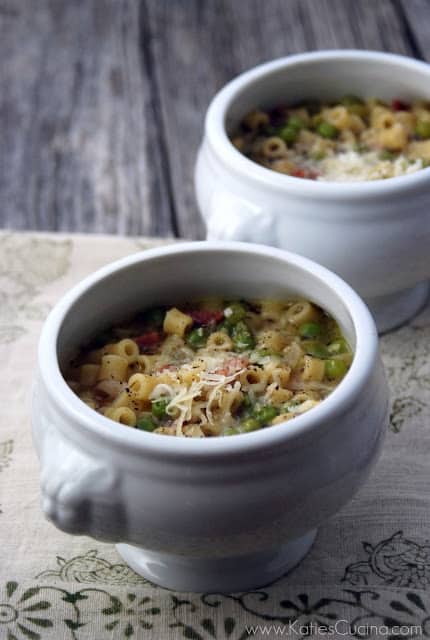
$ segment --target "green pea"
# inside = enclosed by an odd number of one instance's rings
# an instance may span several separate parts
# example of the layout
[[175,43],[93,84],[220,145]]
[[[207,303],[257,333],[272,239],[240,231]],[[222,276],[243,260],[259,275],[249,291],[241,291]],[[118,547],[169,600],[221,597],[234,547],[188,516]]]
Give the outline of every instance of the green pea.
[[243,433],[244,432],[251,432],[257,430],[261,428],[261,425],[259,421],[255,418],[249,418],[244,421],[243,421],[241,425]]
[[142,417],[138,419],[136,426],[139,429],[150,432],[154,431],[157,427],[158,426],[150,416],[142,416]]
[[242,405],[241,405],[243,409],[248,409],[252,408],[253,405],[250,397],[248,394],[244,394],[242,401]]
[[233,326],[229,324],[226,319],[225,319],[216,325],[216,330],[219,331],[223,331],[227,333],[229,336],[231,333],[232,327]]
[[287,126],[289,127],[297,130],[298,131],[303,128],[305,127],[305,123],[301,117],[297,116],[292,116],[288,119]]
[[340,102],[343,106],[348,107],[352,105],[362,105],[364,104],[362,99],[355,95],[351,94],[346,94],[341,98]]
[[280,354],[268,349],[256,349],[249,354],[249,359],[251,363],[264,364],[267,358],[280,357]]
[[[257,350],[252,353],[256,355],[256,360],[258,364],[258,362],[267,358],[280,358],[280,353],[272,350],[266,349],[260,349],[262,350]],[[252,355],[251,353],[250,359],[252,362]]]
[[222,435],[226,436],[230,436],[239,434],[240,432],[237,428],[230,426],[232,427],[229,427],[225,428]]
[[255,341],[254,337],[245,322],[241,321],[234,325],[231,336],[235,347],[235,350],[239,351],[243,351],[253,349],[255,346]]
[[319,161],[323,160],[326,156],[326,153],[323,151],[316,151],[310,154],[310,155],[313,160]]
[[345,375],[347,371],[347,366],[343,360],[330,359],[325,361],[325,374],[328,378],[333,379],[337,379],[341,378]]
[[152,412],[153,416],[159,419],[163,419],[167,416],[166,409],[171,399],[163,398],[158,399],[160,400],[156,400],[152,402]]
[[336,127],[330,123],[325,121],[324,121],[317,125],[316,130],[319,135],[325,138],[329,139],[333,139],[338,135],[338,131],[337,127]]
[[244,305],[238,302],[234,302],[224,309],[225,320],[229,325],[234,325],[245,317],[247,311]]
[[430,121],[418,121],[416,127],[415,132],[419,137],[423,139],[427,139],[430,138]]
[[280,136],[282,140],[288,144],[292,144],[296,141],[299,131],[298,129],[287,124],[279,133],[279,137]]
[[328,345],[327,349],[330,353],[331,354],[341,354],[346,353],[350,350],[349,349],[348,345],[345,339],[341,338],[339,338]]
[[199,327],[191,330],[187,335],[186,340],[187,344],[194,349],[203,348],[206,344],[208,335],[208,331],[203,327]]
[[396,154],[388,150],[384,150],[379,154],[379,158],[382,160],[393,160],[396,158]]
[[321,325],[313,322],[303,323],[305,324],[300,325],[299,329],[299,333],[301,337],[308,338],[313,338],[319,336],[321,333]]
[[426,168],[430,167],[430,159],[428,159],[422,158],[421,160],[423,169],[424,168]]
[[257,407],[254,411],[254,418],[259,422],[261,426],[268,424],[278,415],[278,411],[274,406],[270,405],[264,405],[260,407]]
[[255,353],[260,357],[268,357],[276,354],[275,352],[268,349],[260,349],[262,350],[257,350]]
[[233,342],[235,347],[235,350],[240,352],[245,351],[251,349],[255,346],[255,342],[253,336],[248,333],[246,334],[238,334],[233,338]]
[[240,321],[236,323],[234,327],[232,329],[232,333],[233,335],[238,332],[246,332],[250,333],[250,330],[246,322],[242,320],[240,320]]
[[165,311],[160,308],[155,308],[149,310],[144,313],[144,320],[145,324],[151,327],[156,328],[161,328],[163,325],[165,315]]
[[318,341],[306,341],[302,343],[302,347],[308,355],[323,359],[329,357],[329,353],[325,345]]

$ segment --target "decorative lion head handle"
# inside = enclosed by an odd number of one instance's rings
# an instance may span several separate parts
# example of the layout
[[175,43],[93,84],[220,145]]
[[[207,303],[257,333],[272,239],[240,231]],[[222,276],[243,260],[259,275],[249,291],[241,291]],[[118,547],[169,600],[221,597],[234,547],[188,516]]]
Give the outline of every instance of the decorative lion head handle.
[[207,240],[231,240],[267,244],[277,246],[275,219],[274,215],[263,210],[249,201],[241,199],[227,192],[215,191],[211,198],[207,223]]
[[118,475],[103,462],[77,448],[76,444],[65,437],[55,425],[56,416],[45,404],[42,410],[38,391],[36,386],[33,396],[33,435],[41,466],[41,495],[42,508],[46,516],[50,520],[60,529],[68,533],[79,535],[85,534],[105,541],[119,541],[124,539],[126,528],[126,520],[124,511],[121,505],[121,489]]

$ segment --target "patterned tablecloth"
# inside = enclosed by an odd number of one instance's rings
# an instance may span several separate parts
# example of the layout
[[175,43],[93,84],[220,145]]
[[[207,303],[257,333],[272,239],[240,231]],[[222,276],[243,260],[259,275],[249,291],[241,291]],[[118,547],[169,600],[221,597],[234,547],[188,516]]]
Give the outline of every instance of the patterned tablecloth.
[[381,459],[368,483],[344,509],[320,528],[314,547],[300,566],[271,586],[257,591],[230,595],[175,593],[152,585],[125,566],[113,545],[99,543],[89,538],[65,535],[44,519],[39,504],[39,469],[31,438],[29,398],[36,357],[36,345],[44,317],[61,295],[81,278],[108,262],[157,243],[149,240],[91,236],[80,236],[0,234],[0,468],[0,640],[41,640],[149,638],[168,640],[175,638],[240,640],[246,638],[305,637],[430,637],[430,361],[430,306],[408,325],[381,338],[381,347],[391,386],[393,404],[390,427]]

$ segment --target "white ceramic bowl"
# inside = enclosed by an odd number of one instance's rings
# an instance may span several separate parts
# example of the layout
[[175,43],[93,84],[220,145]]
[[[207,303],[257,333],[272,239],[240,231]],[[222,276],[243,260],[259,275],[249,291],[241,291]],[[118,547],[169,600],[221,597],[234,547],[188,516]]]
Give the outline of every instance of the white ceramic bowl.
[[245,157],[230,142],[227,132],[232,132],[245,114],[257,107],[266,108],[282,104],[292,104],[306,98],[331,99],[347,93],[391,99],[397,97],[407,100],[420,97],[430,99],[430,65],[410,58],[378,52],[335,50],[301,54],[269,62],[244,73],[225,86],[213,99],[206,116],[204,137],[198,156],[195,174],[195,189],[200,210],[207,225],[207,239],[248,241],[263,243],[290,250],[314,259],[340,275],[364,297],[374,315],[379,330],[383,331],[400,324],[413,315],[424,302],[427,295],[430,269],[430,168],[393,179],[351,183],[312,181],[286,176],[261,166]]
[[[335,275],[309,260],[272,248],[239,243],[202,243],[183,243],[136,254],[105,267],[71,290],[52,311],[42,331],[33,406],[34,439],[41,463],[42,502],[45,513],[61,530],[117,543],[120,554],[137,571],[156,583],[175,589],[197,591],[228,591],[248,589],[270,582],[296,564],[310,548],[318,526],[349,500],[366,478],[379,452],[387,419],[388,391],[378,351],[376,328],[367,309],[355,292]],[[143,432],[116,424],[86,406],[68,387],[60,372],[75,349],[99,331],[144,307],[187,300],[204,295],[264,297],[306,296],[332,313],[356,352],[352,365],[344,380],[320,406],[286,424],[243,435],[200,440],[178,438]]]

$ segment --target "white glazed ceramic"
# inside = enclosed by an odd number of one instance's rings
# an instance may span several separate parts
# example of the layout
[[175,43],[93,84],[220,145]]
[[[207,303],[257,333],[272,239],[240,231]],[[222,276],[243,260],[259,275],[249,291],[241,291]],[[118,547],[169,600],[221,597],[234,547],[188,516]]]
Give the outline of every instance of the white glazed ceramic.
[[347,93],[391,99],[397,97],[407,100],[420,97],[430,99],[430,65],[406,57],[376,52],[335,50],[301,54],[269,62],[244,73],[225,86],[213,99],[206,116],[204,137],[198,156],[195,174],[195,185],[198,204],[207,225],[207,239],[244,241],[263,243],[290,250],[314,259],[340,275],[364,297],[373,312],[379,330],[383,331],[400,324],[413,315],[426,300],[430,272],[430,169],[392,179],[353,183],[310,181],[283,175],[263,167],[245,157],[229,141],[227,132],[232,132],[245,114],[257,107],[262,108],[297,102],[306,98],[330,99]]
[[[42,331],[33,406],[34,439],[40,459],[43,510],[58,528],[73,534],[85,534],[101,540],[116,542],[123,558],[138,572],[157,583],[174,589],[197,591],[231,591],[253,588],[271,581],[294,566],[310,549],[317,527],[347,502],[367,477],[379,451],[387,419],[388,391],[378,351],[376,328],[367,308],[353,290],[335,275],[309,260],[272,248],[240,243],[202,243],[180,244],[136,254],[105,267],[71,290],[52,311]],[[111,324],[142,308],[187,300],[204,295],[282,298],[291,295],[305,296],[332,312],[355,350],[354,361],[344,380],[321,405],[287,423],[249,434],[200,440],[170,437],[140,431],[114,423],[87,407],[68,387],[60,372],[77,347]]]

